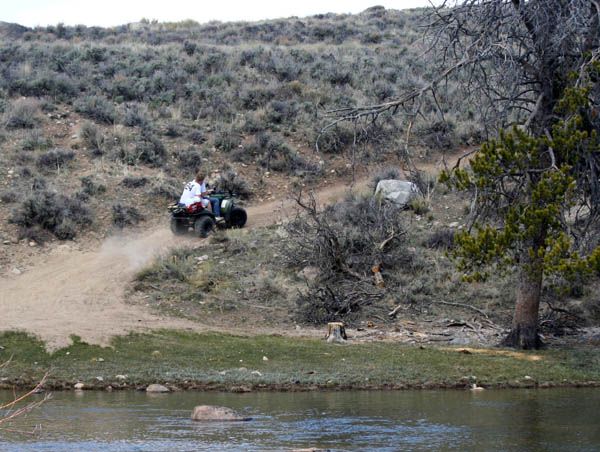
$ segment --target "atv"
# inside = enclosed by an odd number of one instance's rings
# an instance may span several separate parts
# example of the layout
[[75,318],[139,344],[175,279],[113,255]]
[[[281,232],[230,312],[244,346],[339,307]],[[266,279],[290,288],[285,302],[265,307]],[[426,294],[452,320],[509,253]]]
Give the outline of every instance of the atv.
[[198,237],[205,238],[216,226],[220,228],[241,228],[246,224],[247,218],[247,213],[243,208],[236,206],[233,194],[221,192],[214,192],[210,196],[219,199],[221,213],[223,220],[218,222],[214,214],[209,210],[203,207],[201,201],[188,206],[178,203],[171,205],[168,209],[171,214],[170,227],[172,232],[176,235],[182,235],[187,233],[191,227]]

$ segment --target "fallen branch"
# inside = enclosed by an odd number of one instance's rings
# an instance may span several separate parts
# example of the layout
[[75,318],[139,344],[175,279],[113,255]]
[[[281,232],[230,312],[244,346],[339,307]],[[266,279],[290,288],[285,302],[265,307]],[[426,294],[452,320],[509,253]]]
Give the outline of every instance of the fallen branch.
[[378,250],[383,251],[386,245],[393,240],[402,236],[406,234],[406,231],[404,231],[397,233],[394,231],[392,231],[392,234],[378,245]]
[[393,309],[393,310],[388,313],[388,316],[394,318],[403,306],[404,305],[400,304]]
[[[7,414],[0,418],[0,425],[10,421],[22,415],[27,413],[36,408],[51,398],[51,394],[49,393],[45,394],[42,400],[36,402],[32,402],[25,405],[24,406],[13,411],[12,410],[17,404],[27,399],[41,390],[47,380],[48,374],[47,372],[33,389],[20,397],[16,397],[10,402],[0,406],[0,410],[8,410]],[[6,430],[6,427],[0,427],[0,429]]]
[[44,376],[32,390],[20,397],[15,399],[12,401],[4,405],[0,405],[0,410],[9,409],[18,403],[32,395],[40,391],[47,379],[48,375],[47,372]]
[[577,321],[581,323],[584,319],[578,315],[567,310],[563,308],[559,308],[554,306],[547,300],[545,300],[546,303],[550,309],[554,312],[556,312],[564,314],[571,317]]

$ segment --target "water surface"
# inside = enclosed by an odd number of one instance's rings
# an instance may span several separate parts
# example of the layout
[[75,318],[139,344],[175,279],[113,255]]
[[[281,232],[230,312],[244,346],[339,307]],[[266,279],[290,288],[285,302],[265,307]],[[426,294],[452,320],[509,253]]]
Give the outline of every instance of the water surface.
[[[238,394],[187,392],[154,395],[138,392],[56,392],[52,400],[10,427],[26,431],[38,425],[42,428],[33,436],[0,430],[0,451],[216,451],[267,451],[314,447],[338,451],[345,450],[416,451],[428,450],[451,451],[600,451],[600,391],[593,389],[553,389],[549,390],[445,391],[267,393]],[[252,418],[251,422],[199,423],[189,420],[193,407],[200,404],[211,404],[231,407]],[[13,395],[0,391],[0,400],[7,400]]]

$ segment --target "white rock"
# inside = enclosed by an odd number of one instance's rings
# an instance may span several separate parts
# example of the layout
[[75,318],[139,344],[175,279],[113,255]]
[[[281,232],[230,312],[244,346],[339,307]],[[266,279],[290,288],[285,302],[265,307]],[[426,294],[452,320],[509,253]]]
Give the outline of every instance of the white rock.
[[151,384],[146,388],[146,392],[151,393],[163,393],[170,392],[169,388],[159,384]]
[[379,195],[384,199],[393,203],[399,206],[405,206],[415,197],[419,194],[418,188],[414,183],[407,181],[390,179],[386,180],[380,180],[377,185],[375,195]]
[[20,275],[22,273],[19,269],[15,267],[16,268],[13,268],[11,272],[16,275]]
[[453,222],[448,225],[449,228],[457,228],[459,226],[459,222]]
[[119,374],[114,377],[119,380],[123,380],[127,379],[127,375],[126,375]]
[[30,241],[29,244],[30,247],[34,247],[36,246],[36,242],[34,241]]
[[262,376],[262,373],[258,371],[254,370],[256,371],[252,371],[251,374],[251,375]]
[[264,361],[269,361],[269,358],[265,356],[263,356],[262,359]]
[[101,381],[100,382],[104,381],[103,377],[99,376],[95,377],[97,381]]
[[82,390],[85,386],[84,383],[79,382],[74,385],[74,389],[78,390]]

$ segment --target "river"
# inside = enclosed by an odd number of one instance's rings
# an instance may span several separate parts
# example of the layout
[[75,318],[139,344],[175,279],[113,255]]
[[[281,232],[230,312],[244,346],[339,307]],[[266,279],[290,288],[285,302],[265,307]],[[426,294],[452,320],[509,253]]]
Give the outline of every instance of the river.
[[[405,451],[600,451],[600,389],[552,389],[546,390],[427,391],[398,391],[279,393],[250,393],[242,394],[187,392],[164,394],[148,394],[141,392],[56,392],[52,399],[10,426],[11,431],[0,429],[0,450],[5,451],[281,451],[312,447],[337,451],[356,450]],[[248,422],[200,423],[189,420],[193,407],[200,404],[210,404],[230,407],[254,419]],[[10,400],[12,393],[0,392],[0,401]],[[19,433],[12,430],[32,430],[37,425],[35,434]]]

